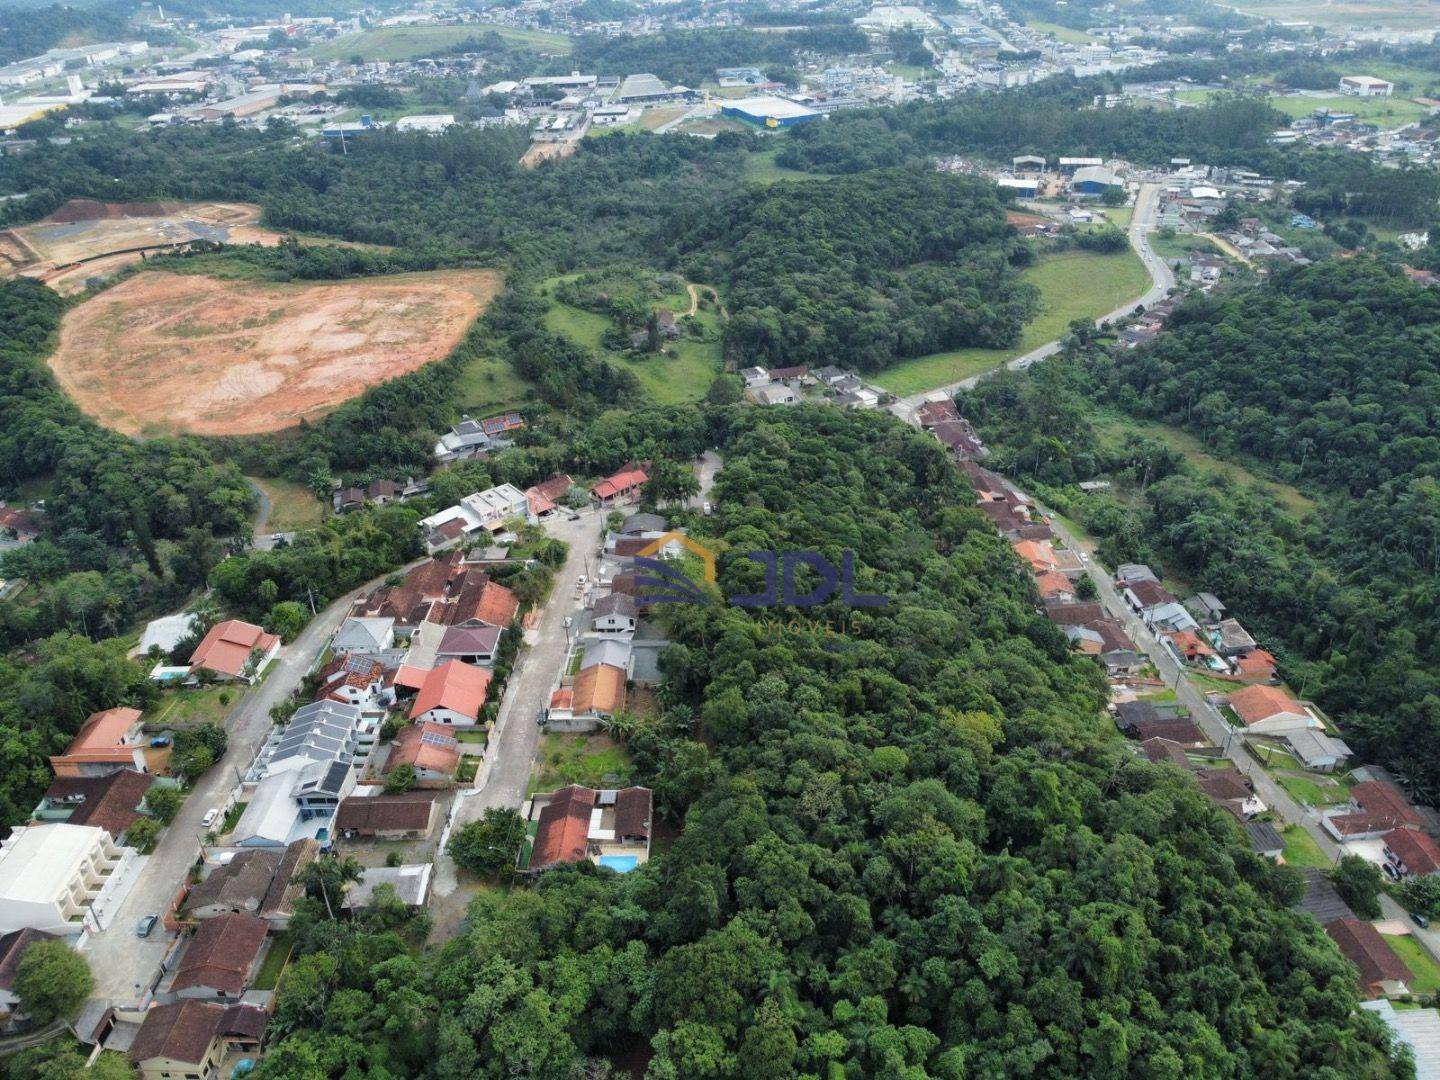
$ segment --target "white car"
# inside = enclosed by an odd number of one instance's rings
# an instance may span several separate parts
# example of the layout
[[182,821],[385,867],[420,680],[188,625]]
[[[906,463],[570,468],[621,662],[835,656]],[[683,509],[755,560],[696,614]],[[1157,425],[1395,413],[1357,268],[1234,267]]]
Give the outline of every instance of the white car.
[[563,621],[563,625],[566,630],[572,627],[574,620],[572,616],[566,616]]
[[703,514],[708,516],[712,514],[712,503],[706,500],[703,505]]
[[212,808],[206,812],[202,819],[202,827],[208,828],[213,825],[218,818],[220,813],[218,809]]

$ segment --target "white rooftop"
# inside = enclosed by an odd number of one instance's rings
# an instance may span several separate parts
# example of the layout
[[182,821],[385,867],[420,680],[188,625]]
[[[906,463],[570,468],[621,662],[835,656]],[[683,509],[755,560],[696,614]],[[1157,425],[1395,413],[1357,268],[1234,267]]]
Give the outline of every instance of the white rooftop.
[[17,829],[0,849],[0,908],[7,902],[52,902],[63,888],[72,880],[79,865],[108,835],[101,827],[53,823]]

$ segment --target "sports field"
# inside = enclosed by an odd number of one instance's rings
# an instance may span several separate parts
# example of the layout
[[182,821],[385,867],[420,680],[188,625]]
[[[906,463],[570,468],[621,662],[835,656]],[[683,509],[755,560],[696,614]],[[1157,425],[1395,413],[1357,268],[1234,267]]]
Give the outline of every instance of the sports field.
[[571,49],[571,40],[563,35],[494,24],[466,24],[461,25],[381,27],[346,35],[313,47],[305,53],[313,59],[347,61],[356,55],[367,61],[401,61],[422,58],[472,39],[480,39],[492,31],[512,44],[558,55],[568,54]]
[[486,270],[456,270],[396,275],[329,283],[269,283],[154,271],[143,272],[86,301],[65,316],[51,366],[64,390],[98,421],[128,434],[145,435],[181,431],[212,435],[251,434],[282,429],[321,415],[372,385],[413,370],[448,354],[500,288],[500,275]]

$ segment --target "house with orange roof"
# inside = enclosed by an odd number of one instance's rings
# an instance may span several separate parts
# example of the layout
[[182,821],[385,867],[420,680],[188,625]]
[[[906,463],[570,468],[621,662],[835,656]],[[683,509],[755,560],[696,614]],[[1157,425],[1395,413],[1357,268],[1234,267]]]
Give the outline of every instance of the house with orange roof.
[[1168,633],[1164,635],[1176,656],[1186,663],[1201,663],[1215,655],[1214,649],[1194,630],[1185,629]]
[[646,471],[637,464],[632,464],[593,485],[590,490],[591,497],[602,506],[612,505],[638,496],[648,478]]
[[1078,598],[1073,582],[1063,574],[1053,571],[1044,571],[1036,575],[1035,584],[1043,603],[1072,603]]
[[648,860],[652,825],[652,794],[649,788],[593,789],[570,785],[554,792],[537,794],[530,800],[528,820],[534,824],[533,837],[520,852],[520,870],[534,875],[551,867],[588,860],[620,873],[628,872]]
[[146,740],[141,729],[141,711],[133,708],[117,707],[92,714],[63,753],[49,758],[56,777],[99,777],[122,770],[148,771],[144,754]]
[[1273,681],[1276,676],[1277,662],[1273,654],[1264,649],[1257,648],[1249,653],[1231,658],[1231,663],[1235,673],[1242,681],[1260,683]]
[[1384,853],[1386,860],[1394,869],[1399,876],[1426,876],[1440,873],[1440,848],[1430,836],[1417,828],[1407,825],[1392,830],[1384,835]]
[[571,680],[565,682],[553,692],[545,723],[550,730],[565,732],[581,732],[598,730],[607,726],[617,713],[623,711],[626,698],[626,670],[612,663],[598,663],[584,668]]
[[1309,728],[1318,728],[1323,726],[1307,707],[1291,698],[1281,688],[1259,684],[1246,687],[1229,695],[1226,702],[1248,731],[1259,734],[1276,734]]
[[1030,565],[1033,572],[1038,575],[1056,569],[1057,565],[1056,553],[1050,545],[1028,540],[1021,540],[1012,543],[1012,547],[1020,558]]
[[410,718],[415,721],[436,723],[446,725],[473,725],[477,723],[493,677],[491,671],[456,660],[451,660],[434,668],[425,677],[410,711]]
[[384,775],[388,775],[401,765],[407,764],[412,767],[421,786],[444,785],[454,779],[462,753],[451,728],[445,724],[432,722],[406,724],[397,734],[393,742],[383,770]]
[[279,652],[282,640],[276,635],[267,633],[260,627],[238,620],[227,620],[212,627],[190,657],[190,670],[192,677],[202,670],[211,672],[220,679],[253,681]]

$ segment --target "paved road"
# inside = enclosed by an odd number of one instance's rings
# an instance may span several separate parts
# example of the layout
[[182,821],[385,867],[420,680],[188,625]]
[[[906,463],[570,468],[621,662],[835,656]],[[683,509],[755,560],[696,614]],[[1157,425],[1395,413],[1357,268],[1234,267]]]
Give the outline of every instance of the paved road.
[[707,450],[702,455],[695,467],[696,476],[699,487],[697,493],[688,501],[691,508],[703,509],[705,502],[709,500],[715,477],[723,464],[722,456],[715,450]]
[[[488,807],[521,807],[540,741],[541,730],[537,721],[556,683],[568,651],[566,617],[578,613],[577,586],[581,574],[592,578],[607,512],[587,509],[575,519],[547,523],[546,532],[570,544],[566,564],[556,573],[554,586],[535,630],[527,634],[527,646],[508,685],[489,745],[493,760],[481,787],[460,792],[453,813],[453,828],[480,818]],[[454,862],[442,852],[436,858],[435,892],[443,897],[454,891],[458,884]]]
[[159,926],[144,941],[135,935],[135,927],[142,916],[160,913],[168,906],[198,855],[205,830],[200,822],[207,810],[222,805],[273,727],[269,709],[291,695],[349,610],[352,601],[363,589],[350,594],[321,611],[294,642],[282,649],[260,685],[243,694],[225,723],[230,736],[225,756],[201,777],[169,827],[163,833],[107,930],[91,936],[83,949],[97,981],[93,996],[117,1004],[135,1004],[154,976],[174,936]]
[[[1149,306],[1164,298],[1175,285],[1173,272],[1165,260],[1157,255],[1149,245],[1149,234],[1153,229],[1159,194],[1159,184],[1146,183],[1139,186],[1128,234],[1130,242],[1151,277],[1151,287],[1141,296],[1124,304],[1095,322],[1099,326],[1132,313],[1138,305]],[[982,379],[1001,369],[997,368],[931,390],[903,398],[890,406],[891,411],[907,422],[915,423],[915,411],[927,400],[952,396],[960,390],[973,388]],[[1007,362],[1002,367],[1012,369],[1023,369],[1060,351],[1060,339],[1055,339]]]
[[[1190,680],[1186,671],[1122,598],[1108,573],[1091,558],[1086,563],[1087,573],[1098,589],[1100,600],[1110,614],[1122,623],[1130,637],[1153,661],[1161,678],[1174,689],[1178,699],[1212,742],[1224,749],[1227,758],[1253,782],[1256,795],[1286,823],[1297,824],[1304,828],[1331,862],[1338,862],[1342,851],[1320,824],[1320,813],[1301,805],[1245,750],[1241,739]],[[1433,957],[1440,961],[1440,936],[1433,930],[1422,930],[1409,919],[1401,906],[1388,896],[1381,894],[1382,910],[1386,918],[1400,920]],[[1083,550],[1076,536],[1047,511],[1052,531],[1073,551]]]

